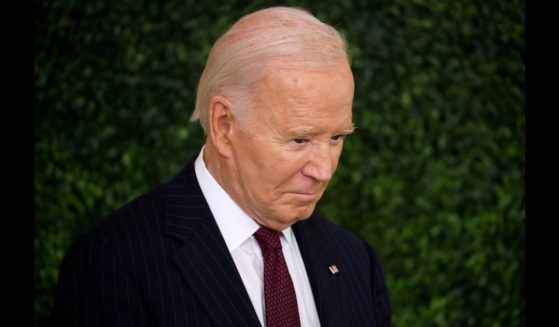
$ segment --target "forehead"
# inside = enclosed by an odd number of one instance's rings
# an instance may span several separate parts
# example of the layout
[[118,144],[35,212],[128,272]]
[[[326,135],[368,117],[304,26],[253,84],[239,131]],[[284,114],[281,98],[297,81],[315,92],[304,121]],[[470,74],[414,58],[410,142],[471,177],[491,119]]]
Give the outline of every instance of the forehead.
[[347,65],[341,65],[319,71],[295,69],[277,69],[266,72],[255,94],[255,109],[262,114],[284,116],[289,115],[300,116],[320,114],[334,116],[344,113],[351,112],[354,88],[353,78],[351,71]]
[[300,97],[307,95],[315,95],[314,93],[327,92],[336,89],[342,92],[350,91],[352,97],[353,95],[353,76],[347,64],[340,64],[329,67],[318,70],[290,68],[268,69],[263,73],[262,80],[256,92],[265,92],[276,91],[273,93],[278,93],[282,92],[281,96],[289,96],[289,99]]

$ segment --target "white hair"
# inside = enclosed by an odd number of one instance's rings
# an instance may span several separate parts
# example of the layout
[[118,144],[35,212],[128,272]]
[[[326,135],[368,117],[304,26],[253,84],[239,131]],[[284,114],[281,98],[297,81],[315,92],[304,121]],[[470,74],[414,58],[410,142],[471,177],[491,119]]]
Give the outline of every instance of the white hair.
[[190,120],[195,121],[199,120],[205,132],[208,130],[209,106],[211,98],[218,95],[225,97],[232,103],[234,115],[241,121],[246,121],[254,99],[255,90],[267,71],[271,69],[289,69],[324,70],[343,62],[349,63],[350,59],[345,40],[334,28],[322,22],[304,9],[285,7],[273,7],[257,11],[241,18],[223,35],[214,44],[199,82],[195,108]]

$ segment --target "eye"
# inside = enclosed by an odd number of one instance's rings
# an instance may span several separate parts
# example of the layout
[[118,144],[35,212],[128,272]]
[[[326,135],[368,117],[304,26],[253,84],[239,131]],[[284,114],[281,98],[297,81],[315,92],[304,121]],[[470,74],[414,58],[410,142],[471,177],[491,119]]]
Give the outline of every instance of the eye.
[[344,137],[344,135],[342,134],[337,134],[339,135],[335,135],[331,137],[331,140],[335,142],[337,142],[341,141]]
[[292,142],[296,144],[300,145],[304,144],[307,140],[300,138],[294,138],[296,139],[292,139]]

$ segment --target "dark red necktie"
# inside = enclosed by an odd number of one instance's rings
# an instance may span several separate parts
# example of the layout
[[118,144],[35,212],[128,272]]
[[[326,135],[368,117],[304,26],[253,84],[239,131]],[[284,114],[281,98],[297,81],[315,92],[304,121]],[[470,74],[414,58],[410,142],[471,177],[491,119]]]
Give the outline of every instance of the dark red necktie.
[[283,254],[280,239],[280,232],[275,231],[262,226],[254,235],[258,242],[261,248],[264,264],[264,286],[266,317],[266,327],[273,327],[284,326],[287,327],[300,326],[300,322],[295,291]]

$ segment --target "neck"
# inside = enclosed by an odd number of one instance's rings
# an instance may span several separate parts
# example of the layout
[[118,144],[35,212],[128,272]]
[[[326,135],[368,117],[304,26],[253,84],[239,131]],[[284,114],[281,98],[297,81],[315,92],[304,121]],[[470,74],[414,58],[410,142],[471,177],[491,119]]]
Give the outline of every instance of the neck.
[[224,171],[223,167],[225,166],[225,159],[219,154],[214,145],[210,142],[206,142],[204,149],[203,159],[206,167],[215,180],[219,183],[222,188],[226,189],[226,188],[222,181],[223,180],[222,176],[222,172]]
[[252,210],[249,205],[241,195],[242,191],[239,187],[237,177],[232,173],[235,169],[233,164],[227,160],[233,160],[226,157],[219,153],[214,145],[209,140],[205,145],[203,157],[204,162],[207,169],[212,176],[225,192],[254,220],[260,225],[277,231],[281,231],[289,227],[291,224],[283,224],[274,220],[258,219],[260,218],[257,213]]

